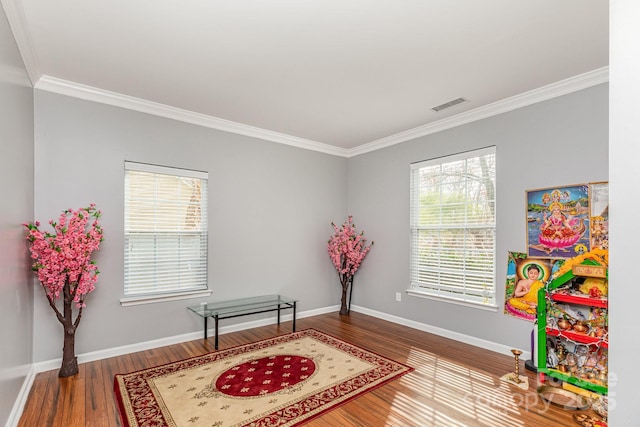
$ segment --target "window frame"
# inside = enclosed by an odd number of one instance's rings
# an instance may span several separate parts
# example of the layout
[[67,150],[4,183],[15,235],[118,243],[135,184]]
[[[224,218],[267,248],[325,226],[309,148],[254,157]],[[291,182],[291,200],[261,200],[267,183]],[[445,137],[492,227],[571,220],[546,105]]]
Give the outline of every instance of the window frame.
[[[207,222],[208,212],[208,172],[142,163],[125,161],[123,229],[124,241],[124,269],[123,296],[120,301],[122,306],[136,305],[157,302],[209,296],[212,292],[208,287],[208,226]],[[129,210],[130,198],[135,196],[130,193],[131,189],[129,180],[133,177],[135,173],[143,173],[182,178],[199,180],[200,186],[198,205],[199,211],[199,220],[194,231],[188,231],[176,225],[162,227],[156,215],[158,211],[161,193],[155,193],[147,201],[151,203],[155,220],[141,224],[141,227],[151,226],[152,230],[130,230],[130,225],[136,218]],[[132,292],[128,289],[135,289],[135,284],[131,288],[131,277],[142,271],[140,267],[131,271],[130,242],[136,233],[142,238],[137,241],[144,244],[145,239],[153,241],[154,249],[146,253],[138,253],[138,256],[152,255],[157,256],[157,246],[164,238],[166,247],[176,251],[178,263],[182,263],[189,251],[181,250],[182,239],[196,236],[196,269],[198,273],[192,274],[199,277],[193,286],[176,286],[163,290],[146,292],[142,291]],[[185,203],[178,195],[170,200],[174,210],[189,208],[192,204],[191,200]],[[156,274],[162,275],[161,268],[162,264],[153,262],[152,267],[153,273],[148,273],[147,279]],[[172,242],[168,235],[174,236]],[[191,255],[195,252],[192,248]],[[154,183],[158,184],[154,177]]]
[[[410,164],[410,283],[406,292],[410,295],[497,312],[496,257],[496,164],[496,146],[482,148]],[[419,224],[420,210],[423,204],[420,198],[421,192],[419,181],[421,170],[437,167],[442,172],[443,166],[464,162],[466,172],[469,161],[476,160],[483,156],[493,156],[493,175],[489,178],[493,184],[493,201],[485,196],[484,201],[489,209],[493,203],[493,221],[473,223],[467,220],[468,207],[465,211],[465,221],[460,225],[443,221],[442,208],[448,206],[443,202],[440,191],[440,202],[437,206],[439,211],[439,224],[427,226]],[[450,268],[445,274],[442,252],[447,249],[459,250],[466,254],[470,246],[465,239],[459,239],[464,242],[461,246],[440,246],[435,252],[427,245],[419,246],[418,236],[430,231],[437,236],[439,244],[441,244],[440,236],[445,233],[453,234],[457,231],[461,231],[463,236],[467,236],[473,230],[483,230],[491,235],[490,242],[492,247],[490,251],[481,251],[485,258],[490,252],[492,260],[483,262],[482,267],[489,267],[488,271],[482,271],[467,269],[459,273]],[[448,275],[452,277],[457,274],[465,277],[473,275],[475,281],[480,276],[484,276],[487,280],[488,289],[480,291],[478,284],[471,281],[456,285],[444,283],[440,277]],[[425,263],[419,261],[420,247],[430,255],[436,254],[438,264],[442,268],[433,268],[435,279],[419,280],[425,278]],[[470,196],[467,193],[464,197],[464,206],[468,206]],[[472,181],[465,175],[465,185]],[[442,189],[443,183],[439,181],[438,189]],[[444,174],[440,173],[437,178],[442,178]],[[482,243],[490,243],[485,238]],[[449,266],[456,263],[449,261]],[[466,264],[466,258],[461,263]]]

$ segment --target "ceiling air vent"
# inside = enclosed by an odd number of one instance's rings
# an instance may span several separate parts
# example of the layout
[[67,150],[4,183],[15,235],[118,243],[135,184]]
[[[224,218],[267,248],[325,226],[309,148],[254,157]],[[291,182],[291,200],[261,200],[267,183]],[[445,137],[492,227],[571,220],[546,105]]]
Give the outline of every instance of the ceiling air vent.
[[453,106],[469,101],[463,98],[458,98],[448,102],[432,108],[434,111],[438,112],[447,108],[453,107]]

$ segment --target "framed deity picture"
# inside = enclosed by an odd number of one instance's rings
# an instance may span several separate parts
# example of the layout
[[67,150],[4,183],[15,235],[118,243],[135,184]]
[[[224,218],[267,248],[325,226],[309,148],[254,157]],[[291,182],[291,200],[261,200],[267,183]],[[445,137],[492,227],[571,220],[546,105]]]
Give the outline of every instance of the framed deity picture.
[[608,182],[589,183],[590,217],[590,237],[591,249],[608,249],[609,243],[608,228],[609,224],[608,213],[608,206],[609,202],[608,191]]
[[554,259],[532,258],[528,257],[526,253],[516,252],[508,252],[506,284],[505,285],[505,300],[504,313],[511,316],[525,320],[532,321],[536,320],[537,298],[538,290],[543,287],[555,271],[556,265],[560,260]]
[[527,245],[529,257],[558,258],[570,258],[589,251],[591,244],[589,223],[591,214],[590,208],[590,196],[588,183],[569,186],[541,189],[526,191],[527,215]]

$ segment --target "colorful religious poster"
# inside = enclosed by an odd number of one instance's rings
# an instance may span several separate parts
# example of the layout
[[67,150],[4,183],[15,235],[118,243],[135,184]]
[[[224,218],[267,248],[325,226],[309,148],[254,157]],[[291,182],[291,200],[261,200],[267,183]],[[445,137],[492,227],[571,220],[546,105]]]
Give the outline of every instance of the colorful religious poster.
[[609,238],[608,231],[609,226],[608,207],[609,203],[608,190],[608,182],[600,182],[589,184],[591,217],[590,218],[590,231],[591,249],[608,249]]
[[590,214],[589,205],[589,185],[586,184],[526,191],[527,213],[527,238],[528,256],[533,257],[558,258],[570,258],[589,251],[591,243],[589,229]]
[[528,257],[526,253],[516,252],[508,252],[508,259],[505,292],[505,302],[504,313],[524,320],[533,321],[536,319],[537,302],[538,290],[544,287],[544,285],[549,279],[554,271],[555,264],[558,260]]

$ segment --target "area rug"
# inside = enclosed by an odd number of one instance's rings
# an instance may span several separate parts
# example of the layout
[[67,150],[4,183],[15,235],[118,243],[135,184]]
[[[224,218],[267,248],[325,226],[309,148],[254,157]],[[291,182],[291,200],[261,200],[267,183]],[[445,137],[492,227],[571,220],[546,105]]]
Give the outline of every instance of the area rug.
[[179,427],[284,426],[297,426],[394,379],[414,369],[313,329],[296,332],[140,371],[115,376],[114,387],[123,427],[161,426]]

